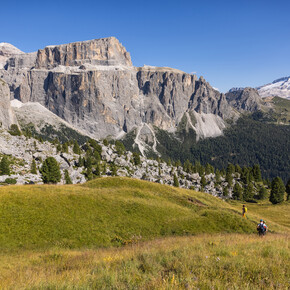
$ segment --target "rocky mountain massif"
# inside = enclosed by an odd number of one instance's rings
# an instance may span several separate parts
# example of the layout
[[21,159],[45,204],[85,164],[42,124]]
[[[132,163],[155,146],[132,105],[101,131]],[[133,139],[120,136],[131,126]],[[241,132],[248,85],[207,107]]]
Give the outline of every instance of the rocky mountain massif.
[[[73,126],[98,139],[111,136],[117,139],[134,129],[138,128],[138,136],[144,136],[154,140],[154,126],[164,130],[172,132],[176,131],[181,120],[185,118],[188,127],[192,128],[197,134],[197,138],[221,136],[227,119],[238,119],[239,113],[227,101],[226,96],[212,88],[204,79],[175,69],[146,66],[139,68],[133,66],[129,54],[115,37],[47,47],[34,53],[23,53],[16,50],[12,51],[10,56],[5,54],[6,60],[3,67],[0,71],[0,76],[9,86],[11,94],[11,99],[17,99],[24,103],[31,102],[37,102],[42,105]],[[142,152],[142,137],[136,143]],[[248,105],[244,109],[249,109]]]

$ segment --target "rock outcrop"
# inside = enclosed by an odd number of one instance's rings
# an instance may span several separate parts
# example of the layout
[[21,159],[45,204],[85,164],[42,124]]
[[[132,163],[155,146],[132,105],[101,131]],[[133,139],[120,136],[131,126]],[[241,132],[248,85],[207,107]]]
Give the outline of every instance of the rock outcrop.
[[[188,117],[188,124],[197,132],[198,138],[219,136],[225,126],[224,120],[237,117],[237,113],[228,103],[225,95],[212,88],[202,77],[198,79],[195,75],[188,74],[175,69],[146,66],[139,68],[133,66],[129,54],[115,37],[46,47],[35,53],[15,55],[6,61],[5,69],[0,70],[0,76],[10,85],[11,99],[15,98],[23,102],[38,102],[72,125],[98,139],[110,136],[118,138],[138,127],[140,133],[145,123],[151,131],[154,126],[173,132],[177,129],[179,123],[188,113],[196,116],[194,125]],[[246,110],[256,110],[255,99],[251,101],[243,101],[242,107]],[[212,126],[217,129],[212,130],[206,126]],[[209,122],[205,122],[208,118]]]
[[12,109],[10,105],[10,93],[8,85],[2,80],[0,78],[0,127],[7,129],[13,124],[17,124],[17,120]]
[[225,95],[230,105],[235,108],[239,111],[241,112],[246,111],[253,112],[261,109],[264,104],[264,103],[259,94],[257,90],[249,87],[247,87],[247,88],[229,92]]

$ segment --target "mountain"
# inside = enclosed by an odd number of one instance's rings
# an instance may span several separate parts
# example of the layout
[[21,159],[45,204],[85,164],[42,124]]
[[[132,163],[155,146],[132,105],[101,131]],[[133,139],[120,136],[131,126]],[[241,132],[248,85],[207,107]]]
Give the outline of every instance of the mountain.
[[288,77],[284,77],[276,80],[269,84],[264,85],[257,88],[258,91],[260,96],[263,98],[274,96],[275,96],[288,99],[289,101],[290,99],[290,76]]
[[[228,105],[225,95],[212,88],[202,77],[198,79],[195,75],[188,74],[175,69],[146,66],[139,68],[132,66],[130,55],[115,37],[106,38],[54,46],[49,46],[34,53],[14,55],[7,60],[4,69],[0,70],[0,75],[9,85],[12,99],[17,99],[23,102],[38,102],[57,115],[75,127],[98,139],[110,136],[117,138],[137,128],[142,133],[148,126],[152,132],[154,126],[172,132],[176,131],[181,120],[187,117],[187,124],[196,131],[198,137],[208,137],[220,135],[225,127],[225,120],[238,117],[237,112]],[[194,122],[187,116],[194,116]],[[217,128],[212,131],[212,126]],[[152,133],[151,138],[155,138]]]

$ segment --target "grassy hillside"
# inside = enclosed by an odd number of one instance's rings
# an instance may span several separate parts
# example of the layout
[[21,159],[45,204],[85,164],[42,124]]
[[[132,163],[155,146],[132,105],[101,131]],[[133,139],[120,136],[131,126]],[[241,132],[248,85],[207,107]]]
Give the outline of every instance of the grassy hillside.
[[80,185],[52,186],[54,185],[13,186],[0,188],[0,246],[1,250],[20,249],[36,249],[54,247],[76,248],[83,247],[103,247],[133,243],[140,240],[147,240],[164,236],[206,233],[219,233],[232,232],[249,233],[255,230],[253,220],[241,220],[240,214],[234,211],[230,205],[223,201],[210,195],[132,179],[116,177],[99,179]]
[[[248,204],[248,219],[241,218],[241,203],[235,201],[225,202],[207,194],[126,178],[115,177],[98,179],[82,185],[62,186],[12,186],[0,187],[0,289],[196,289],[285,289],[289,286],[290,256],[289,242],[290,220],[289,202],[273,206],[266,202],[262,204]],[[261,217],[265,219],[272,232],[261,238],[255,232],[256,223]]]

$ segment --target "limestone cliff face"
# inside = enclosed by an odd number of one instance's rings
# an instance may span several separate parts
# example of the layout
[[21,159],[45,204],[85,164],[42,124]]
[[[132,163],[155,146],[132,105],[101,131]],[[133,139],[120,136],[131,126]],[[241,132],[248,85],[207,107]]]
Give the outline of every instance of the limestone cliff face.
[[[15,98],[25,102],[31,101],[38,102],[71,124],[97,138],[103,138],[108,136],[119,137],[135,128],[144,126],[143,131],[151,130],[153,125],[165,130],[175,131],[182,119],[186,118],[189,125],[202,137],[215,136],[222,133],[225,119],[232,118],[237,115],[226,99],[225,95],[213,89],[202,77],[198,80],[195,75],[187,74],[181,71],[169,68],[162,68],[147,66],[140,68],[133,67],[129,54],[115,37],[107,38],[55,46],[49,46],[35,53],[23,54],[12,57],[6,62],[5,69],[0,70],[0,75],[9,85],[12,99]],[[216,129],[210,130],[209,125]]]
[[108,38],[86,41],[54,46],[49,46],[44,49],[38,50],[36,61],[36,69],[40,68],[51,69],[60,65],[67,66],[78,66],[87,64],[100,65],[115,65],[120,64],[128,66],[132,66],[130,55],[117,39],[113,37]]
[[0,78],[0,128],[4,128],[7,129],[13,124],[17,124],[17,121],[13,111],[11,108],[10,103],[10,93],[8,85],[2,80]]

